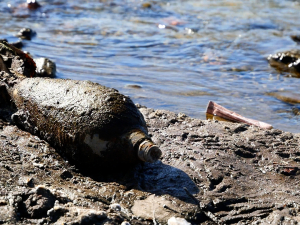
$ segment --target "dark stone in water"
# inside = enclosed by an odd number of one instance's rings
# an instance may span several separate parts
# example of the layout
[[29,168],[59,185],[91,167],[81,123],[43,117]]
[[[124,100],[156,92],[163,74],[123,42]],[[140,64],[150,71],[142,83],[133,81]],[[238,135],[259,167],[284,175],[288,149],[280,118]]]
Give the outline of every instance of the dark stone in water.
[[289,72],[290,72],[295,76],[299,77],[300,75],[300,51],[298,50],[291,50],[293,51],[280,52],[269,56],[268,59],[270,65],[280,71]]
[[292,35],[290,36],[292,40],[299,44],[300,42],[300,35]]
[[18,33],[16,36],[22,38],[22,39],[31,40],[31,38],[35,36],[36,34],[36,32],[29,28],[22,28]]
[[[21,40],[19,40],[15,42],[11,42],[10,45],[11,45],[19,49],[20,49],[24,46]],[[1,44],[3,42],[8,42],[8,40],[6,39],[0,39]]]
[[31,10],[34,10],[39,8],[42,6],[35,0],[27,0],[27,8]]
[[11,45],[19,49],[20,49],[24,46],[21,40],[18,41],[9,43],[11,44]]

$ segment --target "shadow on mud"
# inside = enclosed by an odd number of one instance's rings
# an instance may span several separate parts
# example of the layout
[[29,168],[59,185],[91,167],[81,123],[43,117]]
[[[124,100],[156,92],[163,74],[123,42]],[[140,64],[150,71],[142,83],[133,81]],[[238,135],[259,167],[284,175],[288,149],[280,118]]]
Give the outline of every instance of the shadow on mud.
[[131,189],[135,189],[154,194],[159,196],[160,195],[168,194],[185,202],[193,204],[198,204],[195,200],[192,195],[196,194],[200,191],[198,188],[188,175],[183,171],[177,168],[164,164],[160,161],[154,163],[143,163],[130,168],[123,168],[116,171],[108,171],[107,169],[105,173],[102,172],[97,174],[85,173],[84,176],[89,176],[96,181],[101,182],[116,182],[122,185],[126,186],[127,190]]
[[194,200],[192,195],[198,193],[199,189],[187,174],[183,171],[179,169],[162,163],[162,162],[158,161],[158,162],[152,164],[150,163],[146,163],[137,167],[135,175],[140,187],[144,191],[152,193],[157,195],[161,195],[168,194],[181,200],[189,203],[196,204],[195,200]]

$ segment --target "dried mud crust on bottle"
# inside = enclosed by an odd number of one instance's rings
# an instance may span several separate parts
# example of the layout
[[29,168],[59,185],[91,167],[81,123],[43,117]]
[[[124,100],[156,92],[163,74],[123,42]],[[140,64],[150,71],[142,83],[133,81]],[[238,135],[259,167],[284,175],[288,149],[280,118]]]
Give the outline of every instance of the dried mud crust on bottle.
[[[131,100],[114,89],[105,87],[89,81],[81,81],[57,79],[33,78],[28,78],[22,80],[10,90],[13,102],[18,110],[12,117],[15,124],[30,132],[39,136],[50,143],[61,151],[61,153],[79,165],[92,167],[105,166],[112,163],[130,164],[138,162],[138,156],[143,161],[155,161],[160,157],[161,153],[157,146],[156,147],[147,134],[147,128],[143,117]],[[139,137],[138,145],[131,140],[130,134],[137,134],[134,138]],[[147,143],[147,146],[140,146],[141,142]]]

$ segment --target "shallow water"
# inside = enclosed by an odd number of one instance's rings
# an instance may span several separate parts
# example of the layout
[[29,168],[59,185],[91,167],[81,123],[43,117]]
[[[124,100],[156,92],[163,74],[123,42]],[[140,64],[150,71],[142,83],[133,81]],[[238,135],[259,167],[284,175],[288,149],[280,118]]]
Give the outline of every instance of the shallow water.
[[[0,3],[0,21],[2,25],[0,32],[0,38],[6,38],[10,41],[17,41],[15,35],[22,27],[30,27],[38,33],[31,41],[26,41],[23,50],[29,51],[34,57],[47,57],[56,62],[58,71],[57,77],[94,81],[109,87],[113,87],[128,95],[137,103],[157,109],[166,109],[177,112],[182,112],[190,116],[205,119],[206,105],[210,99],[223,106],[247,117],[270,123],[273,127],[287,131],[299,133],[300,116],[293,113],[300,106],[286,103],[268,93],[282,91],[291,95],[299,96],[300,79],[292,77],[287,73],[279,73],[268,65],[267,56],[280,51],[300,48],[289,36],[299,34],[300,22],[299,16],[300,2],[276,0],[268,1],[251,0],[247,1],[219,0],[173,0],[165,1],[115,0],[63,1],[59,0],[39,1],[42,7],[35,11],[30,11],[20,6],[24,1],[2,1]],[[145,3],[150,3],[151,7],[147,8]]]

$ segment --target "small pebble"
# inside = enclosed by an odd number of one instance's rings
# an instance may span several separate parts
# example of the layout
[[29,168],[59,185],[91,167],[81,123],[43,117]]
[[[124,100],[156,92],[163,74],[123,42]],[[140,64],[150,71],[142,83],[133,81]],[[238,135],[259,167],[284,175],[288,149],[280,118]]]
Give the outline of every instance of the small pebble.
[[187,222],[184,218],[172,217],[168,220],[168,225],[191,225],[191,223]]
[[121,207],[120,204],[114,203],[115,204],[111,204],[110,207],[112,210],[117,211],[121,211]]
[[129,222],[125,221],[124,221],[120,224],[123,225],[131,225]]

